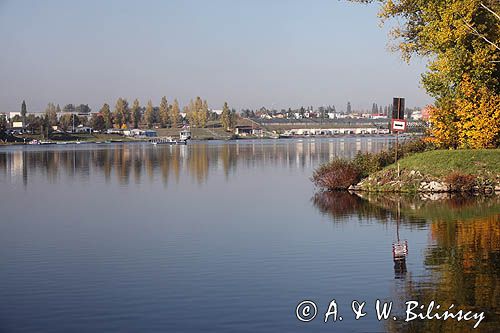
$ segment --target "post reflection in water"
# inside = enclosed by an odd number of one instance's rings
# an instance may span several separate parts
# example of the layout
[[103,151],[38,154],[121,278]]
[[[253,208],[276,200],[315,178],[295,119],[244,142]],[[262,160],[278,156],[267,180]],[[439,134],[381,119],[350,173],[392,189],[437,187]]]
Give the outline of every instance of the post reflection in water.
[[87,179],[96,174],[101,174],[108,183],[113,176],[123,185],[127,185],[132,180],[136,183],[141,183],[146,176],[152,182],[158,170],[162,181],[166,186],[170,180],[178,181],[182,173],[187,173],[199,184],[205,183],[211,173],[221,169],[227,180],[235,172],[237,167],[253,168],[262,164],[272,166],[304,169],[310,168],[335,156],[353,157],[359,151],[378,151],[389,145],[389,138],[368,138],[363,140],[355,139],[329,140],[284,140],[276,141],[250,140],[241,142],[219,143],[204,142],[175,146],[154,146],[147,144],[88,145],[59,148],[55,146],[39,149],[29,147],[15,148],[0,152],[0,171],[14,179],[22,178],[24,185],[28,187],[31,175],[44,174],[50,183],[55,183],[62,177]]
[[399,230],[401,210],[401,205],[400,201],[397,202],[396,225],[396,241],[392,245],[392,252],[394,264],[394,273],[396,279],[403,279],[406,275],[407,271],[406,262],[406,258],[408,254],[408,241],[406,240],[400,241],[400,235]]
[[[404,318],[405,301],[414,300],[422,304],[428,304],[432,301],[441,304],[441,308],[446,309],[453,303],[455,308],[479,312],[484,311],[486,319],[479,327],[478,332],[497,332],[500,324],[500,196],[480,197],[444,196],[439,200],[424,200],[427,198],[399,196],[391,194],[369,195],[362,198],[357,195],[346,193],[318,193],[312,199],[314,204],[322,213],[330,215],[334,223],[342,223],[347,215],[357,215],[363,221],[371,221],[394,224],[398,233],[400,224],[406,231],[415,228],[426,228],[429,233],[429,243],[425,249],[423,256],[424,273],[407,271],[406,263],[407,255],[406,241],[398,242],[393,254],[395,279],[395,292],[394,299],[399,301],[399,317]],[[415,320],[408,323],[388,320],[387,332],[470,332],[473,326],[472,322],[448,320]]]

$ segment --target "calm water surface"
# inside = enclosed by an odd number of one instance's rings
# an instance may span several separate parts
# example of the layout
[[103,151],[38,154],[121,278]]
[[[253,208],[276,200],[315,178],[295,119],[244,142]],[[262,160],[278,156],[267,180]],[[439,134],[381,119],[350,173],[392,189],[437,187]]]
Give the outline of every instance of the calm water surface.
[[[435,201],[389,195],[362,198],[346,194],[317,194],[309,179],[315,166],[335,156],[352,156],[358,151],[377,151],[391,144],[386,138],[344,138],[340,139],[219,142],[192,143],[186,146],[155,146],[143,144],[78,145],[0,148],[0,332],[434,332],[470,332],[474,322],[413,321],[404,324],[404,304],[405,300],[436,301],[446,308],[452,303],[459,308],[485,312],[486,318],[474,332],[498,332],[500,289],[500,201],[496,198],[451,198]],[[307,299],[317,303],[318,316],[309,323],[300,322],[295,315],[296,304]],[[376,299],[394,302],[393,313],[399,320],[377,321],[374,304]],[[393,261],[392,246],[398,239],[409,244],[406,260]],[[329,303],[335,298],[342,321],[324,323],[323,319]],[[356,321],[350,307],[352,300],[366,301],[366,316]]]

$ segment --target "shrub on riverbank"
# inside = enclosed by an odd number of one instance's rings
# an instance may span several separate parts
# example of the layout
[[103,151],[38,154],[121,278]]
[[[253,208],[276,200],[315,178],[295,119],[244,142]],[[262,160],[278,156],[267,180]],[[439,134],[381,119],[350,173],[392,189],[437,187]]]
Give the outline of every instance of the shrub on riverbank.
[[[373,173],[378,171],[391,164],[395,163],[396,157],[396,147],[392,146],[389,150],[376,153],[364,153],[358,152],[352,162],[360,173],[362,178],[364,178]],[[412,140],[406,141],[399,145],[397,154],[398,156],[398,160],[407,156],[426,151],[435,149],[434,144],[422,139]]]
[[454,172],[445,177],[445,182],[448,184],[450,191],[457,192],[472,192],[476,184],[476,176],[469,174],[464,174],[460,172]]
[[379,192],[438,192],[487,193],[500,192],[500,149],[486,149],[482,150],[437,150],[420,153],[399,160],[400,168],[399,174],[396,165],[390,165],[380,171],[371,174],[356,185],[353,189],[362,191]]
[[[388,150],[375,153],[363,153],[359,152],[352,160],[341,158],[337,158],[328,163],[321,165],[314,173],[312,179],[316,186],[328,190],[339,190],[346,189],[353,185],[357,184],[360,180],[374,173],[395,162],[396,154],[396,149],[394,146]],[[428,150],[434,149],[433,144],[421,139],[405,141],[398,148],[398,159],[410,155]]]
[[400,145],[398,150],[399,172],[395,163],[395,148],[377,153],[358,153],[353,160],[338,158],[321,166],[314,172],[312,179],[316,186],[324,190],[336,191],[351,188],[357,190],[393,192],[478,192],[489,193],[500,190],[500,149],[456,150],[436,150],[434,145],[424,140],[413,140]]
[[341,190],[346,189],[360,181],[362,177],[359,171],[352,162],[345,159],[337,158],[328,163],[321,165],[318,169],[314,171],[312,179],[313,181],[318,187],[331,190]]

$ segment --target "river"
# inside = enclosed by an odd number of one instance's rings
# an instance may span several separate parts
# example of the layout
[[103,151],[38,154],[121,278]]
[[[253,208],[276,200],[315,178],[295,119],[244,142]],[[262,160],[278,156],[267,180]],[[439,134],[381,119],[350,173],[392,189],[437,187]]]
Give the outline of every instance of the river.
[[[471,332],[476,320],[414,320],[405,322],[405,302],[414,300],[427,305],[433,300],[447,310],[453,303],[455,308],[485,315],[475,332],[496,332],[500,324],[500,200],[496,197],[413,197],[393,195],[354,195],[346,193],[318,193],[309,179],[315,167],[336,156],[353,157],[357,151],[378,151],[388,147],[392,141],[385,137],[258,140],[192,142],[185,146],[152,145],[145,143],[133,143],[0,147],[0,332],[367,332]],[[377,300],[394,304],[388,320],[377,320],[375,305]],[[361,304],[366,315],[356,320],[352,307],[354,299]],[[393,245],[403,245],[404,255],[393,255]],[[332,304],[337,308],[336,316],[324,316]],[[314,302],[318,314],[310,321],[314,307],[303,300]]]

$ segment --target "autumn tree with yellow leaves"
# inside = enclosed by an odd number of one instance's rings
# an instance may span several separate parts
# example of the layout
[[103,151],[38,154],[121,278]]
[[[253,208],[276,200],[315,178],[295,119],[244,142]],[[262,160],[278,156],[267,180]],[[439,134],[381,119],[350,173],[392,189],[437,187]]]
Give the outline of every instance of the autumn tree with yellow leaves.
[[422,75],[422,83],[427,92],[437,100],[431,110],[431,136],[438,146],[457,148],[479,148],[496,147],[500,145],[500,119],[498,114],[500,109],[500,0],[452,0],[446,1],[424,0],[352,0],[356,2],[376,2],[381,4],[379,15],[383,21],[393,18],[400,22],[391,32],[394,42],[391,49],[400,51],[404,60],[409,61],[414,55],[428,58],[428,71]]
[[160,126],[163,127],[167,127],[167,126],[169,123],[169,105],[166,97],[164,96],[163,96],[160,103],[159,110],[159,114]]
[[206,127],[209,115],[209,109],[208,104],[206,100],[204,102],[198,95],[194,101],[190,100],[189,104],[186,110],[188,120],[191,126],[196,127],[202,128]]

